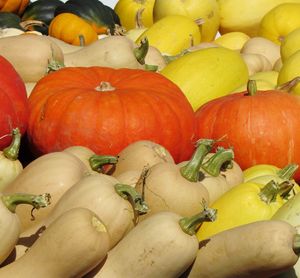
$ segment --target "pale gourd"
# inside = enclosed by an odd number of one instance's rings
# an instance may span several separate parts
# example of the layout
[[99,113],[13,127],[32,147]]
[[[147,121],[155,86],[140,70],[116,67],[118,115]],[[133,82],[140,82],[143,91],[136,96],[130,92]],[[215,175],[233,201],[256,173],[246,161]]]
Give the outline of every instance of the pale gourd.
[[58,45],[48,39],[44,36],[29,34],[21,35],[5,37],[1,38],[0,43],[0,54],[4,57],[12,64],[24,82],[36,82],[49,73],[50,70],[59,68],[63,66],[64,58],[63,52]]

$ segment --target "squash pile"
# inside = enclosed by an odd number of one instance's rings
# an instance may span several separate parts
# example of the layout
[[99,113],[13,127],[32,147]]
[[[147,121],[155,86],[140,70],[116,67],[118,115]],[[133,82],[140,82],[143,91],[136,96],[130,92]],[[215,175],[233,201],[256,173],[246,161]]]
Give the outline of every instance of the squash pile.
[[159,0],[118,0],[113,8],[97,0],[51,0],[23,1],[7,0],[0,3],[0,198],[0,278],[30,278],[34,277],[69,278],[158,278],[207,278],[259,277],[266,278],[300,277],[300,167],[300,97],[300,23],[299,18],[300,0],[205,0],[201,1]]

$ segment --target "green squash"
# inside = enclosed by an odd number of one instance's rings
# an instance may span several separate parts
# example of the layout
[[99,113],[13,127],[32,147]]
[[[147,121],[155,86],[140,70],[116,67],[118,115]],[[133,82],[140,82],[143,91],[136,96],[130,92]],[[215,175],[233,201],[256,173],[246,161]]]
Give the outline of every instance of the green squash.
[[21,20],[21,19],[17,14],[10,12],[0,12],[0,28],[16,28],[21,30],[24,31],[24,30],[20,24]]
[[118,26],[120,26],[120,21],[118,16],[113,9],[105,5],[101,1],[95,0],[69,0],[56,8],[55,12],[55,16],[61,13],[72,13],[80,17],[92,25],[97,34],[110,34],[114,35],[119,31]]
[[63,2],[59,0],[38,0],[30,3],[26,8],[22,16],[22,21],[35,20],[37,20],[43,22],[42,26],[31,26],[31,29],[34,30],[38,31],[45,35],[48,35],[48,27],[52,19],[53,19],[55,10],[58,6],[63,4]]

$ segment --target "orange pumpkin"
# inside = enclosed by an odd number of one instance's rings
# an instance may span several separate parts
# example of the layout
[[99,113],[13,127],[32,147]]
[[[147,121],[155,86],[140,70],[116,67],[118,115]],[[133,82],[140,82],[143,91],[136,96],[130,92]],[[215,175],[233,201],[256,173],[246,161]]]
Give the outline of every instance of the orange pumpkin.
[[11,12],[15,13],[19,15],[22,15],[23,12],[29,3],[31,1],[27,0],[3,0],[1,1],[0,2],[0,12]]
[[140,140],[150,140],[162,145],[168,150],[177,162],[190,158],[194,149],[193,138],[194,134],[195,118],[192,107],[179,87],[159,73],[138,69],[116,69],[105,67],[67,67],[51,73],[39,80],[29,97],[30,113],[29,120],[28,137],[34,153],[39,155],[64,149],[73,145],[79,145],[88,147],[96,153],[116,155],[130,143]]
[[61,13],[53,18],[50,24],[48,31],[49,35],[73,45],[87,45],[97,40],[98,39],[98,35],[91,25],[77,15],[70,13]]

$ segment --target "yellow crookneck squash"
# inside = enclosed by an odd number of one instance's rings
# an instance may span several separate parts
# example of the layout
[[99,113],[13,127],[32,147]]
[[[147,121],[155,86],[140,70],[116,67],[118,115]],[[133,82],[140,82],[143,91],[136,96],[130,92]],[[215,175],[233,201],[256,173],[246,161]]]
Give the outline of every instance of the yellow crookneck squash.
[[215,234],[232,228],[257,221],[270,219],[275,213],[285,202],[284,197],[293,185],[287,181],[280,184],[272,180],[265,185],[252,182],[246,182],[234,187],[229,191],[225,193],[210,206],[218,211],[218,218],[212,223],[203,223],[198,230],[197,234],[198,240],[204,240]]

